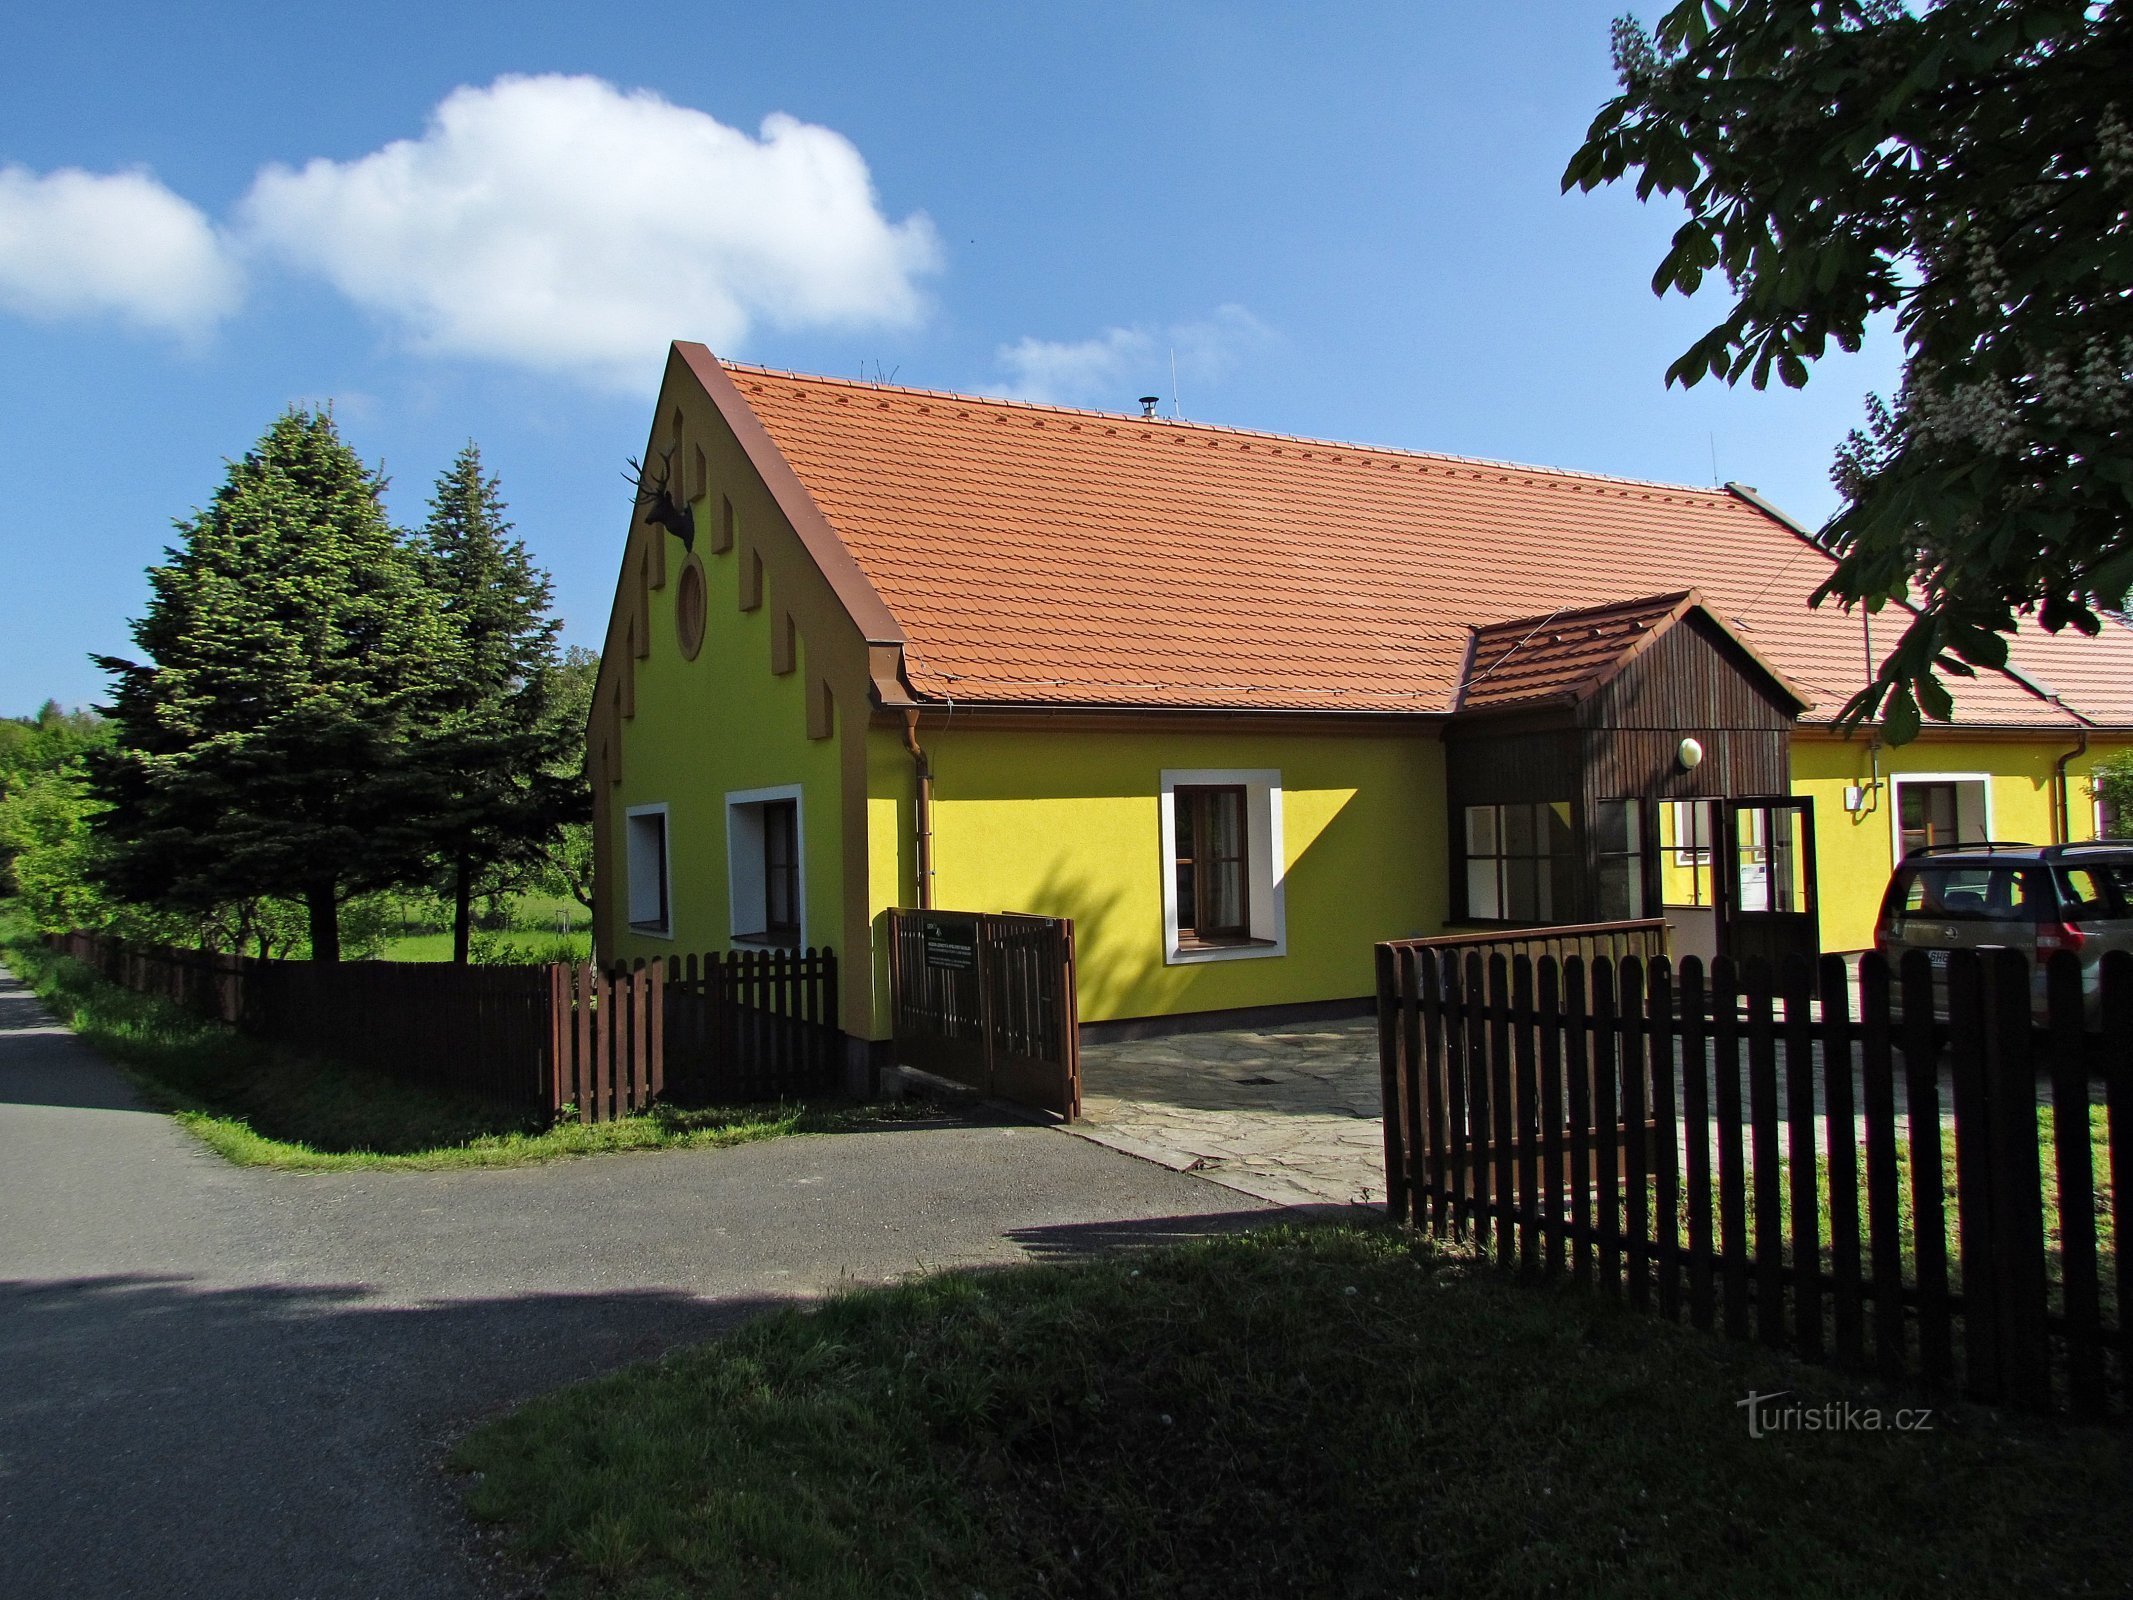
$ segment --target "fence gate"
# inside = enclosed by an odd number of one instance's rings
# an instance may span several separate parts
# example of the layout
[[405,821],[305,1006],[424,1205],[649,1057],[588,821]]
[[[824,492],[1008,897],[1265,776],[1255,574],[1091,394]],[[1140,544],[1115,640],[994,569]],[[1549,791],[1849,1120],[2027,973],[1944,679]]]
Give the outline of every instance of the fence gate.
[[1081,1113],[1073,923],[1069,920],[1025,915],[891,909],[889,915],[893,1031],[897,1062],[967,1085],[988,1096],[1034,1107],[1072,1120]]

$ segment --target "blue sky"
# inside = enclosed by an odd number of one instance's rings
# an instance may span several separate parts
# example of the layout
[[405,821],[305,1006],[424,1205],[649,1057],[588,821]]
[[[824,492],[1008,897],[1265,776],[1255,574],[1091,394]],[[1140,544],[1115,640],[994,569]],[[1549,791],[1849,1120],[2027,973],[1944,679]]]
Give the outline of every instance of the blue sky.
[[1128,409],[1139,393],[1169,393],[1175,352],[1183,414],[1204,421],[1693,483],[1747,481],[1811,523],[1835,509],[1826,469],[1866,390],[1894,388],[1894,339],[1822,364],[1803,393],[1664,389],[1663,369],[1719,312],[1718,301],[1655,300],[1648,281],[1680,214],[1621,192],[1561,196],[1559,172],[1612,85],[1602,3],[1023,6],[705,5],[626,13],[573,6],[18,5],[0,23],[0,713],[101,695],[90,651],[127,654],[146,567],[282,407],[331,400],[350,443],[390,473],[395,517],[419,522],[431,482],[470,437],[501,477],[518,529],[553,576],[570,641],[598,644],[629,509],[622,462],[642,449],[667,338],[702,338],[722,355],[789,368]]

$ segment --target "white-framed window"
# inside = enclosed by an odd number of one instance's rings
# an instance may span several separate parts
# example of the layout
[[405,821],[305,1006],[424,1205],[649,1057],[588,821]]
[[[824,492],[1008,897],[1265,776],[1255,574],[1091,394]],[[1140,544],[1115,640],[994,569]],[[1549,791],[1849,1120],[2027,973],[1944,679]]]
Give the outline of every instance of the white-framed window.
[[1285,893],[1279,847],[1282,836],[1282,789],[1279,769],[1165,769],[1160,776],[1160,842],[1166,965],[1286,955]]
[[1988,773],[1902,773],[1891,778],[1893,800],[1891,813],[1893,859],[1900,861],[1917,849],[1939,845],[1979,843],[1992,838],[1991,787]]
[[804,808],[801,786],[791,785],[727,793],[726,797],[730,942],[802,948],[807,944]]
[[668,842],[668,804],[659,803],[629,807],[626,813],[625,834],[629,925],[635,932],[662,937],[672,937],[671,879]]

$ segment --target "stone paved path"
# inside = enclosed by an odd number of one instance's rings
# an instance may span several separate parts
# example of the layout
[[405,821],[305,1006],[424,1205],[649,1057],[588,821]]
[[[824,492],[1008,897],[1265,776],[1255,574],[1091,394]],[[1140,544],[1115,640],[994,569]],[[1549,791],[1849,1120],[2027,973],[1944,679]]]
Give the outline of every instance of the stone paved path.
[[1085,1046],[1082,1053],[1084,1120],[1068,1130],[1082,1137],[1199,1176],[1249,1195],[1286,1205],[1383,1204],[1385,1196],[1376,1022],[1363,1019],[1184,1035]]

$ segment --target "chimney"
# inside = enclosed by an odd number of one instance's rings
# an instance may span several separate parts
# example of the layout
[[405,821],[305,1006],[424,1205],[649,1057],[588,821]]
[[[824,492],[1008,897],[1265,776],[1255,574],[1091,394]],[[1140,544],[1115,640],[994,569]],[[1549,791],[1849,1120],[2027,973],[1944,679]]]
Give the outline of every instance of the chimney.
[[1156,409],[1159,403],[1159,396],[1153,395],[1145,395],[1138,398],[1138,402],[1142,408],[1142,415],[1144,419],[1154,419],[1156,415]]

